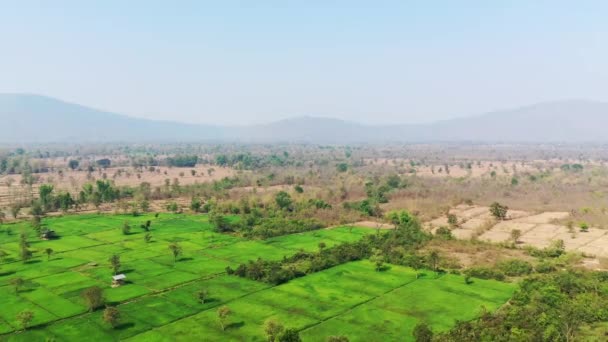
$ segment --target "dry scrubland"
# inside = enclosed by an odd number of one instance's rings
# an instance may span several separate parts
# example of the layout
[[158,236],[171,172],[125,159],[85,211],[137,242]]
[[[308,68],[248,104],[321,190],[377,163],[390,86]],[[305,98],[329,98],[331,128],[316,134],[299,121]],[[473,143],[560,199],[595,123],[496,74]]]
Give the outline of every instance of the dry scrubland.
[[[135,169],[128,167],[112,167],[91,172],[83,170],[70,170],[64,163],[62,167],[57,166],[56,171],[41,173],[33,173],[34,177],[38,179],[37,183],[30,186],[22,183],[22,175],[0,175],[0,206],[8,206],[13,200],[28,200],[37,196],[39,184],[52,184],[58,190],[64,190],[76,194],[81,190],[84,184],[107,179],[111,180],[118,186],[125,186],[138,187],[142,182],[149,183],[151,187],[158,187],[165,186],[166,182],[173,183],[176,178],[181,185],[211,182],[236,175],[236,170],[224,167],[197,165],[196,167],[186,168],[155,166],[153,171],[141,168]],[[195,171],[194,176],[191,171]],[[59,164],[55,161],[54,165]]]

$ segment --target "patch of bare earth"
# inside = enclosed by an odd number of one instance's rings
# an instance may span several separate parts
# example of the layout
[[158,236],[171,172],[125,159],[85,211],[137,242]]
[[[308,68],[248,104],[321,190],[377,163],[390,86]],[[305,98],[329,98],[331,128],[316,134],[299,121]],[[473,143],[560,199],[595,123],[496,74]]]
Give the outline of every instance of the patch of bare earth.
[[[452,229],[452,235],[459,239],[469,239],[480,235],[487,234],[489,229],[495,224],[495,220],[490,213],[489,207],[472,205],[461,204],[449,210],[449,214],[455,215],[458,222],[458,226]],[[449,227],[447,216],[435,219],[424,224],[425,229],[433,232],[440,227]],[[524,211],[518,211],[514,210],[509,212],[509,219],[524,217],[530,214]]]
[[424,247],[423,252],[434,250],[440,252],[443,256],[453,260],[459,265],[463,267],[482,266],[486,266],[490,267],[501,261],[511,259],[519,259],[533,262],[534,258],[524,253],[524,251],[517,249],[507,249],[496,246],[468,241],[450,241],[432,240],[428,245]]

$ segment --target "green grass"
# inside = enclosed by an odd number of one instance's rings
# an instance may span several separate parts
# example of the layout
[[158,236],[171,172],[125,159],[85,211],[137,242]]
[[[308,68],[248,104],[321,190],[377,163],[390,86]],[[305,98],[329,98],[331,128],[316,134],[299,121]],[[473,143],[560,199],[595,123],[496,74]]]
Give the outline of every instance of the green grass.
[[[353,240],[359,239],[364,230],[354,229],[350,234],[341,228],[293,235],[265,241],[250,241],[237,237],[214,232],[205,215],[189,215],[161,214],[158,219],[151,215],[134,216],[128,215],[109,215],[87,214],[44,218],[42,225],[54,230],[60,238],[47,241],[39,239],[27,221],[3,225],[0,231],[0,249],[10,254],[0,265],[0,308],[11,307],[0,312],[0,335],[20,329],[14,318],[22,310],[31,310],[35,315],[32,325],[73,317],[58,324],[64,325],[71,320],[76,320],[83,329],[97,326],[88,323],[80,317],[86,309],[80,294],[84,289],[94,286],[101,286],[108,301],[115,304],[142,299],[158,293],[171,298],[173,291],[178,295],[182,289],[189,289],[190,283],[202,284],[224,273],[226,267],[262,257],[268,259],[279,259],[300,249],[315,250],[321,240],[331,245],[345,240],[345,234]],[[108,264],[108,258],[113,254],[120,255],[122,264],[121,272],[126,273],[129,283],[119,288],[110,288],[112,272]],[[23,264],[18,257],[20,231],[27,234],[33,259]],[[167,245],[173,242],[178,242],[184,251],[175,263]],[[17,295],[9,282],[18,276],[26,280],[26,286]],[[139,226],[147,220],[151,221],[152,242],[146,243],[143,238],[145,231]],[[229,298],[244,294],[239,287],[231,295],[229,287],[218,291],[218,296]],[[201,311],[204,307],[185,308],[180,315],[169,315],[173,319]],[[124,235],[121,228],[126,221],[131,225],[131,234]],[[45,248],[52,248],[54,252],[49,260],[44,252]],[[187,300],[192,300],[193,295],[189,292]]]
[[[324,340],[328,335],[345,334],[353,341],[408,340],[416,323],[423,319],[437,331],[448,329],[456,319],[473,319],[482,306],[492,311],[505,302],[511,294],[515,285],[477,279],[472,285],[465,285],[462,277],[447,275],[437,278],[430,275],[417,280],[412,269],[395,266],[384,272],[375,272],[372,264],[366,261],[354,262],[303,277],[275,287],[225,274],[225,268],[259,258],[277,260],[301,250],[316,251],[321,241],[329,247],[340,243],[356,241],[366,234],[376,234],[375,229],[340,227],[277,237],[266,240],[249,240],[214,232],[205,215],[161,214],[159,218],[148,215],[137,217],[126,215],[96,215],[92,214],[45,218],[43,224],[59,233],[59,240],[40,241],[26,222],[10,224],[11,234],[0,231],[0,248],[10,254],[0,266],[0,341],[34,341],[54,338],[61,341],[133,339],[137,341],[200,340],[264,341],[262,325],[267,318],[275,318],[300,331],[306,341]],[[102,311],[88,312],[80,293],[91,286],[101,287],[108,303],[118,306],[122,315],[120,327],[113,329],[101,321]],[[113,254],[121,255],[121,272],[127,275],[128,283],[118,288],[110,288],[112,272],[107,259]],[[23,229],[28,233],[33,259],[25,264],[18,260],[18,234]],[[233,312],[227,330],[221,331],[215,314],[219,305],[228,305]],[[15,316],[26,309],[35,313],[31,328],[23,333]],[[152,242],[144,242],[144,230],[138,227],[147,220],[152,220]],[[17,276],[26,280],[26,285],[17,295],[9,282]],[[167,245],[178,242],[184,252],[175,262]],[[195,293],[202,289],[209,290],[209,297],[204,304],[195,300]],[[132,227],[131,234],[123,235],[121,228],[126,220]],[[49,261],[43,251],[51,247],[55,252]]]
[[287,326],[299,329],[304,341],[322,341],[331,335],[347,335],[351,341],[412,341],[412,330],[418,322],[425,321],[436,331],[443,331],[452,326],[456,319],[465,320],[475,318],[481,309],[494,310],[507,301],[514,291],[514,284],[477,280],[467,285],[461,276],[445,275],[438,277],[430,273],[417,279],[413,270],[404,267],[394,266],[383,272],[376,272],[369,261],[360,261],[338,266],[331,269],[294,280],[286,284],[261,290],[227,302],[233,313],[227,331],[221,331],[215,314],[216,307],[210,308],[197,314],[153,329],[144,333],[133,336],[130,340],[137,341],[239,340],[264,341],[262,325],[266,319],[275,318]]

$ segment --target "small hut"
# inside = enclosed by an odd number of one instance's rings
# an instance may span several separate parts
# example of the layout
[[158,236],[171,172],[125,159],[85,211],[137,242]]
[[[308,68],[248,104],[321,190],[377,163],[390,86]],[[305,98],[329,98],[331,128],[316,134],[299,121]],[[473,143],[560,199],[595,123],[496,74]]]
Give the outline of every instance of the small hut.
[[41,232],[40,238],[44,240],[48,240],[52,239],[56,237],[55,231],[47,229],[46,229]]
[[117,274],[119,275],[114,275],[112,278],[112,286],[113,288],[118,287],[122,285],[124,285],[126,279],[126,275],[122,274]]

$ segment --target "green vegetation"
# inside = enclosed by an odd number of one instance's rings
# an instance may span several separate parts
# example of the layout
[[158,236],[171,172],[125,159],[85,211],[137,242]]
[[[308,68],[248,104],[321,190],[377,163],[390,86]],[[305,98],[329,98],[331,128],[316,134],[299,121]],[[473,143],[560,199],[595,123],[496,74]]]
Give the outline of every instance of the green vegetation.
[[[344,227],[279,236],[263,240],[253,240],[217,232],[207,215],[192,216],[180,214],[141,214],[141,222],[151,221],[150,232],[138,229],[125,236],[122,231],[128,215],[85,215],[43,218],[41,224],[58,232],[60,239],[40,240],[27,221],[9,224],[15,230],[24,230],[22,235],[0,235],[0,249],[8,252],[0,269],[0,306],[11,309],[0,311],[0,332],[10,340],[50,339],[73,340],[84,337],[100,340],[131,338],[145,340],[173,336],[177,339],[191,339],[200,336],[222,337],[253,336],[261,340],[267,338],[264,322],[270,317],[277,321],[273,330],[277,340],[316,340],[345,334],[352,329],[359,330],[372,323],[364,318],[380,309],[396,320],[394,325],[404,325],[398,333],[392,326],[381,333],[389,336],[410,336],[415,325],[409,322],[428,319],[411,313],[397,314],[389,305],[395,305],[395,298],[411,292],[422,303],[443,293],[447,296],[460,287],[465,287],[464,297],[471,291],[490,291],[488,297],[466,300],[472,305],[427,322],[438,331],[446,331],[458,317],[475,317],[481,304],[491,310],[506,301],[514,289],[514,285],[477,281],[467,288],[459,276],[446,275],[429,277],[403,266],[383,264],[382,272],[376,272],[376,265],[368,261],[348,262],[367,257],[368,253],[352,259],[353,247],[373,244],[390,251],[400,241],[426,238],[405,226],[389,234],[379,234],[370,228]],[[310,270],[297,279],[290,277],[277,286],[224,274],[224,269],[255,260],[261,255],[267,263],[292,261],[291,266]],[[26,241],[32,253],[31,261],[20,263],[19,241]],[[114,273],[125,273],[127,281],[122,286],[111,287]],[[141,237],[151,232],[156,236],[153,242],[147,242]],[[52,246],[54,257],[46,261],[45,251]],[[350,314],[363,323],[347,324]],[[225,221],[238,224],[238,217],[226,216]],[[28,332],[14,334],[25,327]],[[406,243],[409,249],[417,243]],[[437,286],[435,292],[424,292]],[[399,261],[395,256],[386,260]]]

